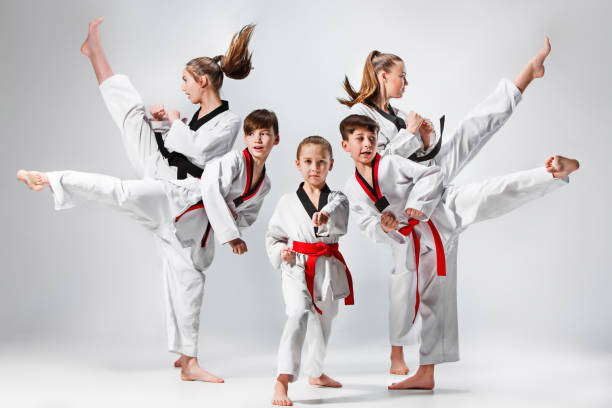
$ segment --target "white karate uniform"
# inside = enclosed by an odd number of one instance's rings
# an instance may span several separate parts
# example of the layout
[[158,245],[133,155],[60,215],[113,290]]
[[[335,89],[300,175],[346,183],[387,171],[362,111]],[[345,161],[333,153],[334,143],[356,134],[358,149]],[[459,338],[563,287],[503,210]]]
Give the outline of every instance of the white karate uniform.
[[[161,252],[165,291],[168,337],[168,347],[170,351],[190,356],[197,356],[197,349],[199,326],[199,315],[204,291],[205,275],[184,257],[182,246],[174,236],[163,240],[156,236],[155,240]],[[114,75],[101,83],[99,87],[104,101],[114,121],[121,131],[122,140],[129,159],[139,176],[143,178],[176,179],[179,174],[176,167],[171,165],[159,150],[155,133],[147,116],[142,98],[125,75]],[[183,154],[187,160],[201,168],[209,161],[223,155],[231,150],[240,128],[241,120],[237,115],[229,110],[225,104],[199,119],[196,112],[189,127],[181,121],[174,121],[169,130],[163,134],[165,148],[170,151]],[[211,261],[215,245],[211,244],[207,256]],[[199,264],[205,264],[208,259],[200,259]]]
[[[511,116],[523,95],[509,79],[502,79],[493,92],[489,95],[467,115],[450,135],[444,137],[439,151],[432,159],[422,163],[426,165],[434,164],[440,166],[444,175],[445,184],[451,183],[460,170],[470,161]],[[408,158],[414,154],[418,157],[425,156],[432,151],[442,135],[437,132],[432,132],[432,140],[428,149],[423,150],[423,145],[419,134],[412,134],[404,128],[398,129],[397,118],[405,122],[407,118],[407,114],[400,110],[390,107],[393,114],[383,112],[373,107],[360,103],[351,107],[351,113],[365,115],[376,121],[379,127],[377,150],[381,155],[390,154],[396,154]]]
[[[433,158],[422,162],[425,165],[437,165],[441,167],[445,185],[451,183],[458,174],[472,159],[509,118],[522,98],[522,94],[510,80],[502,79],[493,92],[477,105],[449,136],[444,138],[439,151]],[[404,112],[390,107],[391,114],[363,104],[353,105],[351,112],[365,115],[375,120],[380,128],[378,138],[377,151],[382,154],[396,154],[407,158],[413,155],[422,157],[432,152],[441,135],[434,135],[430,147],[423,152],[419,134],[413,135],[405,129],[400,129],[397,117],[404,121],[408,118]],[[396,311],[403,310],[401,306],[406,288],[393,288],[395,279],[392,279],[390,292],[391,316],[391,345],[402,345],[408,343],[408,334],[403,325],[393,323],[409,318]],[[453,332],[452,338],[457,338],[458,327],[456,297],[456,285],[448,285],[447,290],[448,301],[446,317],[448,321],[447,332]],[[457,254],[458,242],[455,238],[451,247],[446,249],[446,270],[453,269],[447,274],[456,280]],[[458,345],[456,341],[451,341],[452,347],[447,347],[447,361],[456,361],[458,357]],[[428,257],[424,257],[420,268],[421,272],[431,267]],[[450,322],[454,322],[452,330]]]
[[300,371],[302,350],[305,338],[306,345],[304,372],[311,377],[318,377],[322,375],[327,346],[330,334],[332,321],[338,311],[338,300],[349,297],[350,289],[344,264],[333,256],[320,256],[316,259],[313,295],[316,304],[322,313],[318,314],[312,303],[305,276],[305,268],[308,255],[296,253],[295,261],[290,264],[281,260],[281,249],[287,246],[292,247],[294,242],[335,244],[346,233],[349,213],[349,205],[346,196],[338,191],[322,191],[318,206],[320,210],[330,213],[329,222],[317,228],[313,226],[312,215],[316,210],[300,185],[297,193],[286,194],[281,197],[269,222],[266,237],[266,249],[272,265],[281,272],[282,292],[286,307],[287,320],[281,338],[278,355],[278,374],[289,374],[293,376],[292,382],[297,379]]
[[[404,211],[409,207],[424,212],[423,221],[430,218],[440,235],[444,248],[446,264],[446,276],[437,276],[435,244],[432,234],[426,223],[422,222],[414,228],[420,238],[421,256],[419,267],[418,284],[421,299],[419,311],[422,320],[420,364],[435,364],[458,360],[458,340],[456,318],[456,247],[458,235],[473,223],[502,215],[565,184],[567,180],[555,179],[543,167],[511,174],[464,186],[443,186],[444,176],[438,166],[426,167],[395,155],[379,156],[378,173],[372,176],[389,205],[382,212],[392,212],[401,225],[407,225],[408,219]],[[397,231],[386,233],[382,230],[379,211],[360,183],[357,174],[347,181],[344,190],[350,201],[351,209],[357,213],[359,226],[374,242],[386,242],[391,246],[394,260],[390,288],[390,332],[391,344],[398,346],[405,345],[415,317],[417,279],[413,239],[409,236],[405,237]]]

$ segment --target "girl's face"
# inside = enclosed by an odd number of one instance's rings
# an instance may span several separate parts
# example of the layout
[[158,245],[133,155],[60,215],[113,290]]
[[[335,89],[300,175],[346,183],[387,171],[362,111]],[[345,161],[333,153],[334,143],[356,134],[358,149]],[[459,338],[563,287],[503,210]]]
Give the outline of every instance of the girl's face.
[[328,172],[332,169],[334,160],[331,157],[330,153],[324,146],[316,144],[309,143],[302,146],[298,160],[296,160],[296,166],[302,175],[305,182],[317,188],[323,187],[325,184]]
[[405,67],[403,61],[396,61],[393,65],[389,72],[382,72],[379,78],[382,78],[382,86],[384,86],[386,98],[388,99],[395,98],[402,98],[405,88],[408,83],[406,79]]
[[196,81],[191,73],[185,68],[182,75],[182,83],[181,90],[186,94],[188,98],[192,103],[196,104],[201,102],[204,89],[204,82],[206,81],[206,77],[202,77],[199,81]]

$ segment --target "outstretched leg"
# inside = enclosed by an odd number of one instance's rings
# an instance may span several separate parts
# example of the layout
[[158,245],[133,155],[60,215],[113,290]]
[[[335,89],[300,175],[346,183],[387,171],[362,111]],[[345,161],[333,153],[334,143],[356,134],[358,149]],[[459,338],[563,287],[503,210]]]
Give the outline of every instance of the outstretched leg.
[[104,18],[100,17],[90,22],[88,30],[88,35],[81,47],[81,53],[89,57],[97,79],[99,84],[100,84],[106,79],[114,75],[112,70],[104,54],[99,35],[99,25],[103,22]]
[[513,81],[516,87],[523,93],[529,84],[536,78],[542,78],[545,72],[544,62],[551,50],[550,42],[548,37],[545,37],[545,41],[544,45],[533,58],[530,59]]
[[96,201],[128,214],[146,228],[161,236],[173,236],[173,221],[176,214],[180,212],[180,207],[185,207],[190,203],[183,203],[171,202],[166,193],[166,189],[163,181],[150,179],[144,180],[130,180],[124,181],[114,177],[98,174],[69,171],[50,172],[46,173],[20,170],[17,175],[18,179],[27,184],[32,190],[38,191],[48,184],[52,191],[56,209],[69,209],[84,201]]
[[[579,161],[559,156],[553,156],[546,161],[545,166],[530,170],[518,172],[458,187],[449,187],[441,203],[456,215],[450,222],[454,225],[449,226],[454,236],[461,232],[474,223],[501,216],[567,183],[566,177],[579,168]],[[446,230],[445,219],[440,219],[440,225]],[[436,223],[436,214],[431,218]]]
[[522,93],[531,81],[544,75],[543,63],[550,51],[550,44],[546,36],[545,45],[524,67],[513,83],[506,79],[502,80],[492,94],[476,106],[458,126],[442,146],[440,151],[434,159],[435,163],[441,167],[446,183],[451,183],[463,168],[473,159],[496,132],[503,126],[513,113],[522,97]]

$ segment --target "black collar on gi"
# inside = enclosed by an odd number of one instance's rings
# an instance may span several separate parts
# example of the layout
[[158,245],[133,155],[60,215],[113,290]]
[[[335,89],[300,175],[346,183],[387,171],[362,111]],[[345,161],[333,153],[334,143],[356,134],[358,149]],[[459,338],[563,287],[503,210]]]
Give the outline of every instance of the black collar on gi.
[[[301,182],[296,192],[299,199],[303,207],[308,214],[311,221],[315,212],[320,211],[328,202],[328,198],[331,191],[326,183],[320,193],[318,205],[316,209],[313,204],[304,189],[304,182]],[[318,232],[318,227],[314,226],[315,236],[317,236]]]
[[374,202],[375,206],[379,212],[383,212],[384,209],[389,206],[389,203],[385,196],[382,195],[378,181],[378,168],[381,156],[377,153],[374,158],[372,168],[372,174],[373,186],[370,185],[359,172],[356,167],[355,172],[358,182],[366,193]]
[[196,131],[203,125],[218,115],[228,110],[229,110],[229,105],[227,100],[221,100],[222,104],[207,114],[198,119],[198,116],[201,110],[201,107],[195,112],[189,124],[190,130]]
[[248,148],[243,149],[243,154],[246,162],[247,180],[246,186],[244,191],[242,195],[233,200],[235,207],[237,207],[247,200],[254,196],[257,192],[261,186],[265,178],[266,171],[265,164],[260,177],[255,184],[253,184],[254,166],[254,161],[252,156]]
[[394,108],[388,103],[389,114],[374,104],[370,104],[370,107],[377,111],[381,115],[385,118],[393,123],[396,127],[398,131],[407,127],[405,121],[396,114]]

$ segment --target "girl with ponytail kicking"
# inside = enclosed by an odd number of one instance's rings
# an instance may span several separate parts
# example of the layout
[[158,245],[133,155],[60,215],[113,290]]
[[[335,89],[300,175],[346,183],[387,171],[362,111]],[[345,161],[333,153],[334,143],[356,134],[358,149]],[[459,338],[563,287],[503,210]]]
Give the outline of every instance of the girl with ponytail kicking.
[[[131,83],[127,76],[114,73],[104,53],[100,39],[99,27],[104,19],[98,18],[89,24],[88,35],[80,51],[90,59],[103,99],[112,118],[119,128],[128,158],[141,178],[171,180],[201,177],[206,163],[227,153],[231,150],[241,125],[240,117],[229,110],[228,102],[220,99],[220,91],[225,76],[234,79],[244,79],[252,69],[248,46],[254,29],[254,25],[247,25],[233,36],[227,53],[213,58],[205,57],[194,58],[187,63],[182,73],[182,90],[191,102],[200,106],[188,124],[182,122],[178,110],[166,110],[163,104],[154,104],[150,110],[153,120],[147,118],[143,100]],[[200,367],[197,357],[198,349],[199,316],[204,291],[205,275],[202,268],[196,268],[174,235],[162,241],[156,234],[155,241],[161,254],[164,276],[169,350],[180,355],[174,365],[181,368],[181,379],[190,381],[223,382],[223,380]],[[212,262],[212,250],[209,257]]]

